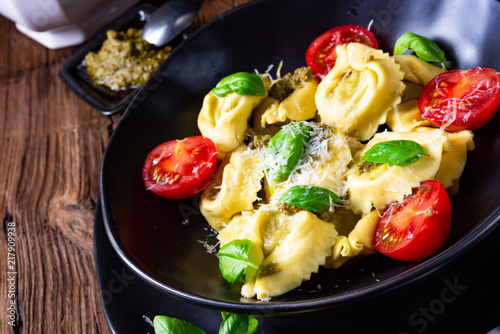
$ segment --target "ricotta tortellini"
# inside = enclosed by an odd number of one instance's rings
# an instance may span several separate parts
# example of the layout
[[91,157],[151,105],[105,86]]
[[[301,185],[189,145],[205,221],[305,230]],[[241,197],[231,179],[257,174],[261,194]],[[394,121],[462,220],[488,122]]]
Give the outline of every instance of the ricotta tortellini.
[[289,121],[303,121],[311,119],[315,117],[317,108],[314,98],[318,85],[317,81],[312,76],[310,68],[298,68],[293,75],[289,73],[275,82],[269,91],[269,96],[254,110],[254,127],[258,129],[263,129],[268,124],[282,123]]
[[219,239],[222,246],[232,240],[237,239],[248,239],[262,247],[265,258],[254,281],[246,282],[242,288],[242,296],[250,298],[255,296],[259,299],[265,299],[285,293],[294,288],[298,287],[305,280],[310,279],[312,273],[316,273],[320,265],[324,265],[327,257],[331,255],[331,249],[334,245],[337,232],[334,225],[320,219],[311,212],[303,210],[291,215],[274,206],[264,205],[254,212],[246,212],[235,217],[229,226],[219,233]]
[[[350,203],[349,207],[356,213],[369,213],[373,207],[378,210],[382,210],[390,203],[403,200],[405,196],[411,194],[413,188],[419,186],[422,181],[435,178],[440,166],[443,154],[451,150],[451,145],[446,134],[437,128],[429,131],[400,133],[394,132],[384,132],[376,134],[357,155],[354,160],[355,164],[348,173],[347,182],[349,187]],[[415,141],[421,145],[428,154],[409,166],[397,166],[373,163],[361,160],[362,155],[377,143],[398,139]]]
[[[298,287],[322,266],[338,269],[352,258],[374,253],[373,236],[380,212],[391,203],[402,200],[424,180],[437,179],[452,193],[456,193],[468,152],[474,148],[472,131],[449,133],[434,127],[419,116],[417,101],[423,86],[443,70],[412,56],[394,56],[358,43],[337,46],[338,59],[334,67],[319,84],[312,76],[309,68],[304,67],[275,80],[261,75],[267,96],[238,95],[235,91],[222,98],[208,92],[198,118],[198,125],[202,134],[214,140],[219,151],[219,166],[215,178],[201,194],[200,208],[210,227],[215,230],[221,247],[234,240],[247,239],[262,250],[264,258],[255,277],[241,286],[242,297],[268,300]],[[409,166],[396,166],[385,163],[371,163],[363,160],[364,153],[379,142],[406,140],[418,143],[427,153]],[[270,179],[269,163],[284,170],[278,179]],[[291,202],[282,200],[298,189],[301,195]],[[326,198],[325,207],[308,206],[307,200],[314,204]],[[294,134],[291,125],[300,123],[301,133]],[[308,200],[312,193],[319,194],[316,199]],[[380,125],[387,126],[381,132]]]
[[[204,99],[202,108],[198,117],[198,127],[202,135],[207,137],[213,140],[219,152],[230,152],[237,148],[245,139],[245,134],[248,128],[248,121],[252,114],[253,109],[265,98],[261,96],[240,95],[235,93],[222,97],[217,97],[214,93],[210,92]],[[267,88],[270,83],[268,77],[263,77],[264,86]]]
[[399,103],[405,86],[403,82],[404,74],[400,70],[400,66],[392,57],[380,50],[373,49],[363,44],[355,43],[337,46],[337,58],[335,66],[320,83],[315,97],[319,116],[322,122],[337,127],[343,132],[362,140],[367,140],[371,138],[381,124],[385,123],[388,111]]

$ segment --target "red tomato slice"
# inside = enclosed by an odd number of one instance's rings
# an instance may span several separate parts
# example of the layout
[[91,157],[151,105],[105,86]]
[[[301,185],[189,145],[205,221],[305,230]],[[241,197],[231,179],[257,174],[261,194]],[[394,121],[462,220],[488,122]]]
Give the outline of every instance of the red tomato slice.
[[147,157],[143,167],[143,178],[146,188],[151,191],[160,196],[171,199],[181,199],[190,197],[203,190],[208,183],[213,179],[217,165],[217,153],[215,144],[211,139],[201,136],[195,136],[180,140],[175,140],[166,142],[161,144],[151,151]]
[[374,239],[374,246],[376,250],[392,258],[405,261],[417,261],[429,256],[439,249],[446,239],[449,233],[451,220],[451,205],[449,197],[445,189],[438,180],[428,180],[421,183],[419,187],[413,189],[413,193],[401,202],[392,203],[383,213],[376,227]]
[[305,56],[307,64],[315,75],[318,80],[325,76],[334,66],[337,58],[336,49],[337,46],[355,42],[364,44],[374,48],[378,48],[378,43],[374,35],[370,31],[363,27],[354,25],[343,25],[329,30],[320,35],[311,43],[306,52]]
[[422,117],[428,120],[434,125],[451,132],[466,130],[474,130],[483,126],[491,120],[497,112],[500,106],[500,75],[496,70],[485,68],[476,68],[464,71],[462,70],[455,70],[444,72],[438,75],[425,86],[421,94],[418,105]]

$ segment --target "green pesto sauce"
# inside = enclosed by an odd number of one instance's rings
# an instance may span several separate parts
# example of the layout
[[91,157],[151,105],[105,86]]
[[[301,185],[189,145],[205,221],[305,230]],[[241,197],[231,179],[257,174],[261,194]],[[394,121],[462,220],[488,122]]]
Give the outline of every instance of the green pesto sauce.
[[279,272],[280,270],[280,268],[278,263],[271,262],[265,266],[261,267],[260,271],[258,275],[259,277],[263,277],[272,275]]
[[289,216],[291,216],[299,212],[303,210],[294,205],[290,205],[282,203],[278,203],[278,207],[279,211]]
[[253,136],[252,141],[253,146],[255,149],[262,148],[266,147],[270,141],[272,137],[271,135],[267,134],[257,134]]
[[302,67],[295,70],[293,74],[288,73],[283,77],[275,82],[268,92],[269,96],[281,101],[290,95],[296,90],[303,87],[307,81],[311,78],[311,71],[310,67]]
[[107,38],[98,52],[89,52],[85,57],[84,62],[87,72],[92,80],[97,84],[105,86],[116,91],[138,87],[147,81],[151,75],[168,56],[172,50],[172,46],[166,46],[160,50],[153,45],[147,42],[141,38],[141,29],[133,28],[129,28],[126,32],[122,32],[111,30],[107,30]]
[[365,173],[369,173],[374,170],[378,168],[380,166],[384,164],[380,163],[377,163],[365,161],[364,160],[362,161],[356,165],[356,170],[354,171],[358,174],[356,175],[361,175]]

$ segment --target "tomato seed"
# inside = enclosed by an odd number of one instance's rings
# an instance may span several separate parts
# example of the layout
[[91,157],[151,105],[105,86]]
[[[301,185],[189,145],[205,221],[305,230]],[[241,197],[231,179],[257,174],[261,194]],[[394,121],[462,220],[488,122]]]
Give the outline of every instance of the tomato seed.
[[425,212],[425,216],[428,217],[432,216],[433,214],[433,212],[432,207],[429,207]]
[[176,173],[169,181],[169,184],[172,184],[178,181],[180,177],[180,174]]

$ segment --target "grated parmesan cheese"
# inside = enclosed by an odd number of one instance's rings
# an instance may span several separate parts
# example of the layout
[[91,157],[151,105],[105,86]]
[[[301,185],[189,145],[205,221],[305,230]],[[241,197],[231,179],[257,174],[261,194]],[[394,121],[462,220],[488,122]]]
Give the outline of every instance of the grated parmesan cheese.
[[[347,185],[345,181],[345,176],[347,172],[347,167],[353,158],[350,153],[343,156],[337,153],[340,151],[350,152],[351,150],[347,137],[343,134],[334,132],[330,127],[314,122],[306,122],[310,129],[308,133],[310,137],[309,141],[305,145],[304,153],[298,163],[291,172],[288,178],[277,185],[275,194],[271,199],[271,203],[275,203],[287,189],[296,185],[315,185],[330,189],[342,198],[347,193]],[[334,169],[327,172],[321,172],[333,166],[333,164],[337,164]],[[332,163],[332,157],[336,159]],[[332,202],[331,210],[334,206]]]
[[197,240],[198,243],[202,244],[204,248],[205,248],[207,253],[210,254],[217,253],[217,251],[216,249],[219,244],[219,242],[218,242],[214,245],[209,244],[207,241],[201,240]]

